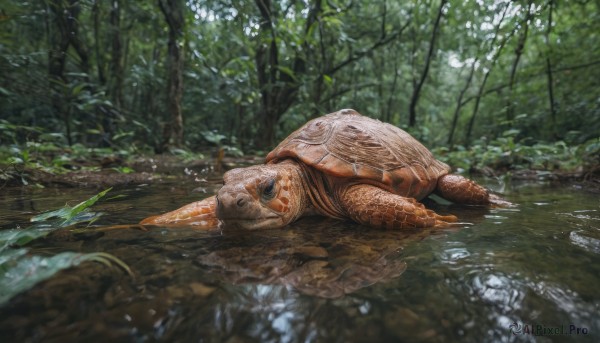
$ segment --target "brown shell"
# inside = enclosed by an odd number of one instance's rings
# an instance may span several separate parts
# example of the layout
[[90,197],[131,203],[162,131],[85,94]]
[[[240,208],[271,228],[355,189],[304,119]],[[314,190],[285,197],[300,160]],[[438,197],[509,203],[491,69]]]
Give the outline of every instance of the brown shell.
[[437,179],[451,170],[447,165],[435,159],[431,152],[406,132],[392,125],[362,115],[351,109],[344,109],[310,121],[290,135],[267,155],[267,162],[275,163],[286,158],[294,158],[328,175],[362,181],[380,186],[397,194],[421,199],[426,196],[436,187]]

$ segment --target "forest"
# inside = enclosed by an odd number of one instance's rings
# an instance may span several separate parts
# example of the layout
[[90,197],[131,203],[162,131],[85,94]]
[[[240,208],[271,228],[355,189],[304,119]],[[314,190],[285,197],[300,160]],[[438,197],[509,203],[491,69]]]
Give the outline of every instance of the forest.
[[3,1],[0,7],[0,159],[4,164],[25,163],[50,150],[55,166],[72,151],[99,151],[135,155],[143,154],[221,151],[232,156],[262,155],[307,120],[345,107],[405,129],[457,168],[512,169],[518,166],[534,169],[575,171],[598,170],[600,147],[600,2],[587,0],[465,0],[392,1],[384,0],[191,1],[177,0],[137,1],[60,0]]

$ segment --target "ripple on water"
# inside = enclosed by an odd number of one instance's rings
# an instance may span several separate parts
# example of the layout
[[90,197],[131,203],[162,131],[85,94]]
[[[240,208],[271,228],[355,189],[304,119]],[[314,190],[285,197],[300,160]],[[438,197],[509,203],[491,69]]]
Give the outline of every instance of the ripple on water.
[[471,253],[465,248],[460,247],[462,248],[453,248],[447,249],[441,252],[440,256],[442,263],[450,264],[453,265],[459,263],[461,259],[462,260],[471,256]]
[[576,211],[565,213],[561,213],[559,214],[570,219],[569,220],[577,229],[570,232],[569,235],[569,239],[572,244],[592,253],[600,254],[600,228],[595,225],[597,221],[600,221],[600,216],[597,210],[576,210]]
[[594,232],[587,232],[583,230],[575,230],[577,231],[572,231],[569,235],[570,240],[573,244],[593,253],[600,254],[600,237],[600,233],[597,229],[595,232],[595,237],[591,237],[590,234],[594,234]]
[[523,286],[519,279],[503,273],[484,273],[478,272],[473,278],[470,285],[472,290],[476,297],[489,304],[493,305],[499,309],[501,313],[508,313],[521,308],[524,297]]

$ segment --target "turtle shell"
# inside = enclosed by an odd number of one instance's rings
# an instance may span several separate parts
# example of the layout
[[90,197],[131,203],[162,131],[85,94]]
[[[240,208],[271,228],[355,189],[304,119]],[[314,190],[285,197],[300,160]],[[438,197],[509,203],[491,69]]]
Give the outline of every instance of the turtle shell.
[[312,120],[291,134],[269,153],[266,159],[266,163],[276,163],[287,158],[293,158],[329,176],[350,179],[352,183],[363,182],[376,185],[400,195],[420,199],[431,193],[436,186],[438,178],[450,171],[449,166],[435,159],[429,150],[409,134],[397,127],[362,115],[351,109],[344,109]]

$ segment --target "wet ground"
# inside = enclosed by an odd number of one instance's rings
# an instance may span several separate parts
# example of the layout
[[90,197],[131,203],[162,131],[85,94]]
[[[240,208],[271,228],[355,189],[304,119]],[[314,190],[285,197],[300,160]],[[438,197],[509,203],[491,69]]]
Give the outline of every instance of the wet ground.
[[[393,341],[458,342],[600,342],[600,197],[576,186],[533,182],[509,184],[503,190],[507,199],[518,204],[518,208],[490,209],[429,203],[437,212],[456,214],[464,224],[445,230],[391,231],[372,230],[355,224],[316,217],[303,219],[283,230],[240,232],[155,228],[143,231],[138,228],[107,230],[113,224],[134,223],[151,214],[159,213],[212,194],[219,186],[220,178],[192,174],[185,183],[173,182],[115,188],[108,194],[124,196],[94,205],[93,209],[106,214],[83,232],[62,231],[30,244],[32,254],[52,255],[62,251],[109,252],[130,265],[134,278],[118,269],[91,262],[59,273],[0,307],[0,341],[56,341],[119,342],[167,341],[172,342],[381,342]],[[97,190],[53,188],[38,189],[30,188],[4,188],[0,193],[0,229],[25,227],[30,216],[89,198]],[[483,184],[497,190],[498,182],[484,179]]]

